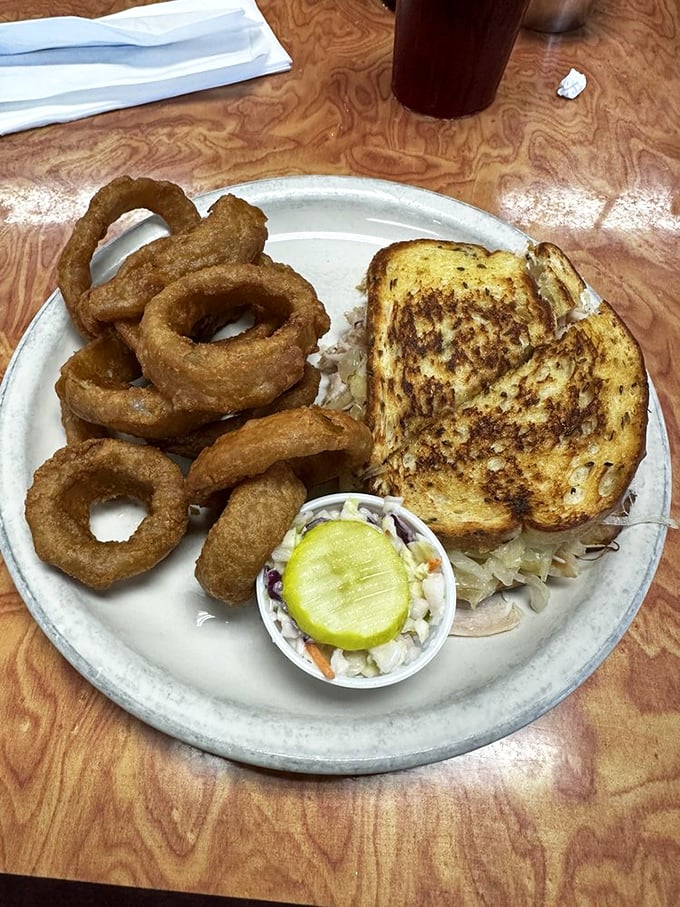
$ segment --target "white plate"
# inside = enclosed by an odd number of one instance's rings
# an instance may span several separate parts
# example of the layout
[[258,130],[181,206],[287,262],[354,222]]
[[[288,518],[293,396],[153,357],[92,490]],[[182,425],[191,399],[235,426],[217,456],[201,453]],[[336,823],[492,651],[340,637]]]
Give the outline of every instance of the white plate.
[[[149,574],[99,595],[84,588],[37,560],[23,513],[25,492],[38,465],[64,443],[54,385],[60,365],[81,344],[67,318],[59,292],[49,298],[26,331],[9,366],[0,394],[0,540],[6,564],[24,601],[52,643],[80,673],[107,696],[146,723],[206,751],[251,764],[292,771],[333,774],[382,772],[437,761],[497,740],[542,715],[586,679],[618,642],[639,608],[650,585],[663,548],[665,529],[656,523],[633,525],[620,533],[621,552],[605,556],[587,568],[578,580],[555,585],[549,606],[539,615],[529,611],[517,630],[487,639],[449,638],[439,656],[409,683],[361,693],[320,684],[283,659],[268,637],[256,607],[230,610],[204,596],[193,576],[193,566],[203,535],[193,530],[170,557]],[[227,190],[260,206],[269,217],[269,254],[294,266],[313,283],[332,316],[334,333],[344,327],[343,314],[362,300],[358,288],[373,252],[394,240],[425,236],[480,242],[489,247],[522,250],[528,237],[486,213],[443,196],[389,182],[340,177],[307,176],[261,181],[215,191],[197,200],[202,210]],[[647,455],[640,470],[635,516],[667,516],[670,502],[670,456],[663,418],[652,387]],[[110,275],[128,252],[162,232],[153,217],[99,251],[93,264],[97,280]]]

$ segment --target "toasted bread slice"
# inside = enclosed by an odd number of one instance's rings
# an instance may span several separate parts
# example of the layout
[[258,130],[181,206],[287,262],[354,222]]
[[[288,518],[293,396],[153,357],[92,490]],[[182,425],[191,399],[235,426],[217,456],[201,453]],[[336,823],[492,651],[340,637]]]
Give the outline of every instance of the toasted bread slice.
[[625,493],[645,450],[648,395],[647,378],[640,347],[611,307],[603,301],[597,312],[569,327],[562,336],[542,343],[521,363],[488,382],[474,394],[467,391],[465,401],[443,417],[433,417],[408,444],[388,454],[369,484],[374,493],[397,495],[435,531],[447,546],[477,552],[488,550],[525,529],[544,533],[583,532],[616,507]]
[[[561,264],[559,250],[547,244],[534,250],[531,269],[522,257],[506,251],[491,252],[478,245],[426,239],[395,243],[376,253],[367,273],[368,388],[366,420],[374,435],[373,464],[382,465],[393,448],[408,447],[424,422],[457,409],[491,383],[530,358],[535,347],[553,340],[569,311],[577,304],[582,285],[569,274],[570,263]],[[536,275],[540,276],[547,292],[539,286]]]
[[569,259],[560,248],[549,242],[544,242],[528,247],[525,259],[527,268],[541,297],[549,300],[558,317],[558,326],[563,325],[571,316],[578,317],[589,314],[597,305],[586,284]]

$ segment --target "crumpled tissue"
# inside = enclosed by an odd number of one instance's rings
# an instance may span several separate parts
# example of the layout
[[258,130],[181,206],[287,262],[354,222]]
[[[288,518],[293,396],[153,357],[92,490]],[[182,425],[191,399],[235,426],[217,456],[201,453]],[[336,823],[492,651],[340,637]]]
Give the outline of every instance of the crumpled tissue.
[[125,108],[287,70],[293,64],[253,0],[170,0],[93,19],[68,16],[0,23],[0,135],[57,122],[75,120],[105,111]]
[[561,81],[557,89],[557,94],[562,97],[573,99],[579,95],[583,91],[586,86],[586,76],[582,73],[571,67],[569,72]]

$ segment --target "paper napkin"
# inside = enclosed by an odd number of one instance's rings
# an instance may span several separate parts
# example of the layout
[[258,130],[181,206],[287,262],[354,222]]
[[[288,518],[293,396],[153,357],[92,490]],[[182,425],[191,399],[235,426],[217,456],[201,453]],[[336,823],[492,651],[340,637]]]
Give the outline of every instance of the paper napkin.
[[68,16],[0,24],[0,135],[51,123],[75,120],[108,110],[120,109],[287,70],[292,63],[253,0],[172,0],[93,19]]
[[585,89],[587,81],[585,75],[572,67],[567,75],[561,80],[556,92],[559,96],[571,99],[575,98]]

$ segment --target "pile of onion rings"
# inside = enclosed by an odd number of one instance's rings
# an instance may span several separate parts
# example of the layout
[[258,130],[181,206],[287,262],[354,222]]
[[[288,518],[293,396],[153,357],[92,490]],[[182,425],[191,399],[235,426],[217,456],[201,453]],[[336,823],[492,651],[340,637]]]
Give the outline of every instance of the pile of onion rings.
[[[86,343],[63,364],[56,387],[67,444],[37,470],[26,498],[26,514],[38,557],[96,590],[148,570],[171,552],[185,534],[195,505],[208,508],[213,521],[196,565],[195,577],[209,595],[235,604],[251,597],[256,576],[313,486],[334,477],[354,474],[368,459],[373,441],[366,426],[343,413],[315,407],[321,373],[308,361],[331,322],[313,287],[291,267],[274,262],[263,252],[267,236],[265,213],[234,195],[223,195],[203,217],[180,187],[171,182],[123,176],[97,191],[65,246],[58,265],[58,283],[72,322]],[[146,208],[165,221],[169,232],[129,255],[112,278],[93,287],[90,262],[100,241],[123,212]],[[90,529],[90,507],[119,496],[140,501],[148,514],[126,542],[99,542]],[[182,470],[171,456],[190,461]]]

